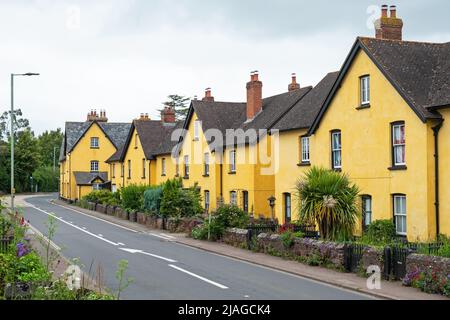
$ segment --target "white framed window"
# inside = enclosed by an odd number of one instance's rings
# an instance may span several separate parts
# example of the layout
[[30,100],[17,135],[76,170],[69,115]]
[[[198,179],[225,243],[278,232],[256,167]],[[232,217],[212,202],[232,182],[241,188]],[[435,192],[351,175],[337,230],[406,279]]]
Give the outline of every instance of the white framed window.
[[406,236],[407,234],[407,221],[406,196],[404,195],[394,195],[394,217],[396,229],[396,231],[398,235]]
[[236,150],[232,150],[231,152],[230,150],[230,172],[232,173],[236,173]]
[[231,193],[230,191],[230,204],[232,205],[236,205],[238,204],[237,197],[237,193],[236,191],[232,191]]
[[205,176],[209,176],[210,172],[210,158],[209,153],[205,153],[204,156],[204,174]]
[[308,137],[301,137],[301,162],[304,163],[309,163],[310,161],[310,138]]
[[189,177],[189,169],[190,171],[189,164],[189,157],[190,156],[186,155],[184,157],[184,173],[185,177]]
[[112,193],[116,193],[117,191],[117,185],[116,184],[112,184],[112,191],[111,189]]
[[372,197],[368,195],[364,195],[363,197],[362,195],[362,201],[363,221],[363,226],[365,227],[369,226],[372,222]]
[[121,176],[123,179],[125,171],[125,166],[122,162],[121,167]]
[[342,167],[342,140],[341,131],[335,131],[333,132],[332,133],[332,168],[336,170],[337,169],[341,169]]
[[128,179],[131,179],[131,160],[128,160]]
[[91,172],[99,172],[99,161],[91,161],[90,166]]
[[97,137],[91,137],[91,148],[94,149],[98,149],[99,147],[99,138]]
[[201,122],[200,120],[196,120],[194,124],[194,140],[199,140],[200,132]]
[[210,191],[206,190],[204,193],[205,209],[207,211],[209,211],[210,207]]
[[406,166],[406,146],[405,123],[396,123],[392,125],[392,134],[393,142],[392,140],[393,160],[393,166]]
[[93,191],[97,191],[101,190],[100,184],[96,183],[95,182],[92,186]]
[[360,78],[360,87],[361,95],[360,99],[361,101],[361,105],[365,105],[370,104],[370,76],[364,76]]
[[166,160],[164,157],[161,161],[161,166],[162,176],[166,176]]

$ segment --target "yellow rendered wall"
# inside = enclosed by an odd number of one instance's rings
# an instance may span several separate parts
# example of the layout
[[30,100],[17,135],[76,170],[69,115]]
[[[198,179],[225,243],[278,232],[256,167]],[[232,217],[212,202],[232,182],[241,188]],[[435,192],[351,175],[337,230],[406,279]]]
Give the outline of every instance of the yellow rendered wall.
[[[299,141],[300,137],[306,134],[308,130],[294,130],[296,131],[281,132],[279,140],[279,146],[280,153],[278,170],[275,175],[275,186],[276,207],[275,211],[278,221],[283,224],[285,223],[284,200],[284,193],[291,193],[292,221],[297,221],[299,218],[298,214],[299,210],[299,200],[297,195],[296,197],[296,184],[298,180],[302,178],[305,172],[311,168],[297,165],[301,162],[300,151],[300,145]],[[311,152],[314,147],[311,145],[310,148]]]
[[[132,133],[132,137],[125,153],[124,161],[123,163],[125,167],[124,174],[124,187],[134,184],[135,185],[145,185],[154,184],[155,174],[154,172],[151,172],[151,168],[150,161],[146,160],[146,159],[139,137],[135,128],[134,128]],[[129,178],[128,169],[128,165],[129,159],[131,162],[131,175]],[[145,176],[144,178],[143,164],[144,166],[143,159],[145,159]]]
[[[100,127],[95,123],[94,123],[67,157],[66,162],[65,160],[66,173],[64,177],[68,183],[67,188],[67,198],[74,200],[79,198],[79,191],[76,185],[74,174],[74,172],[90,172],[90,165],[91,161],[95,160],[99,161],[99,172],[109,172],[109,165],[105,162],[110,156],[116,152],[116,148],[106,136]],[[91,149],[90,145],[91,137],[99,137],[99,149]]]
[[[170,154],[166,155],[157,156],[155,160],[151,162],[155,164],[155,173],[156,185],[159,185],[165,182],[170,179],[174,179],[176,176],[176,159],[172,158]],[[164,176],[163,174],[163,167],[162,163],[164,158],[165,160],[165,164],[166,172]]]
[[[220,195],[220,191],[216,187],[216,182],[219,178],[217,175],[215,156],[216,155],[211,153],[209,146],[202,130],[200,130],[198,140],[194,142],[194,125],[197,118],[196,114],[194,114],[188,127],[188,134],[185,138],[181,149],[179,162],[180,164],[180,175],[183,179],[183,183],[185,187],[193,187],[196,183],[200,187],[203,204],[204,207],[204,191],[208,190],[210,193],[210,209],[213,210],[217,207],[217,200]],[[210,162],[210,173],[208,177],[204,177],[204,154],[209,152]],[[190,172],[189,177],[184,177],[184,159],[185,155],[189,155]],[[175,173],[175,163],[172,163],[173,169]]]
[[[111,184],[116,186],[117,190],[121,189],[124,185],[124,178],[121,173],[121,167],[123,164],[119,161],[115,162],[110,163],[110,174]],[[113,165],[115,169],[113,171]]]
[[450,166],[449,168],[450,160],[450,109],[444,110],[439,110],[445,120],[442,128],[439,134],[439,158],[440,163],[439,167],[440,175],[439,174],[440,180],[440,233],[450,236],[450,203],[448,200],[450,197]]
[[[360,51],[324,117],[319,128],[311,140],[311,160],[313,165],[331,168],[331,142],[330,131],[337,129],[342,130],[342,159],[343,172],[349,174],[351,180],[359,186],[362,194],[372,195],[374,220],[381,219],[393,219],[393,207],[392,194],[401,193],[407,195],[407,232],[409,241],[434,239],[434,221],[430,220],[432,204],[434,199],[432,183],[428,182],[434,176],[430,164],[430,155],[434,153],[429,125],[423,123],[365,53]],[[406,153],[407,171],[389,171],[392,163],[391,146],[391,123],[397,121],[406,121]],[[355,109],[359,106],[359,77],[368,74],[371,78],[371,108],[362,110]]]

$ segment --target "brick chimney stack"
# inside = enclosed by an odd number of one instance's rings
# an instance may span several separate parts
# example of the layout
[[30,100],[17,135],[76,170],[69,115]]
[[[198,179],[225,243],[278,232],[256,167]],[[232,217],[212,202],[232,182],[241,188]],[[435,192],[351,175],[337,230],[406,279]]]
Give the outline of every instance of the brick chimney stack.
[[87,121],[90,122],[94,121],[101,122],[108,122],[108,118],[106,116],[106,111],[104,110],[100,110],[100,114],[97,114],[97,110],[93,108],[87,116]]
[[[403,37],[402,38],[403,20],[397,17],[397,8],[394,4],[388,8],[388,5],[382,5],[382,13],[380,19],[376,20],[375,23],[376,37],[377,39],[396,40],[401,41]],[[388,9],[390,9],[390,16],[388,16]]]
[[211,90],[211,88],[206,88],[205,91],[205,96],[202,100],[202,101],[213,102],[214,102],[215,99],[214,98],[212,95]]
[[161,122],[164,124],[175,124],[176,122],[176,114],[174,108],[167,105],[161,113]]
[[291,92],[297,90],[298,90],[302,87],[299,86],[301,85],[297,83],[297,77],[295,73],[292,73],[292,81],[289,85],[288,87],[288,91]]
[[253,71],[251,74],[251,80],[247,84],[247,121],[252,120],[262,109],[262,91],[263,83],[259,79],[259,75],[258,71]]

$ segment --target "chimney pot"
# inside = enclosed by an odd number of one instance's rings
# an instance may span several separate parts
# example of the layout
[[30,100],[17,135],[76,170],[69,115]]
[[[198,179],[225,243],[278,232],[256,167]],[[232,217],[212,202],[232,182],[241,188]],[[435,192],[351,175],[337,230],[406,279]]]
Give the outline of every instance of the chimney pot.
[[297,83],[297,78],[296,73],[292,73],[292,82],[289,84],[288,89],[289,93],[290,92],[300,89],[300,84]]
[[211,90],[211,88],[206,88],[205,91],[205,97],[201,100],[209,102],[214,102],[215,99],[214,98],[212,95]]
[[390,17],[392,18],[396,18],[396,10],[397,10],[395,5],[391,5],[393,6],[390,6]]
[[382,18],[387,18],[388,16],[388,5],[382,5],[382,9],[381,10],[382,14]]

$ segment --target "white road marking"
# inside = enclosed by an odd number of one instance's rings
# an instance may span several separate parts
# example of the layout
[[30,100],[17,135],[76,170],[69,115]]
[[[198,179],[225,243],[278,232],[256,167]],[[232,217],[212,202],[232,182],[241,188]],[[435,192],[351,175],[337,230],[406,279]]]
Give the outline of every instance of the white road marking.
[[[94,237],[115,246],[119,246],[119,244],[108,240],[101,237],[79,227],[69,223],[62,219],[57,217],[54,218],[78,230]],[[30,207],[42,212],[46,214],[47,215],[51,216],[53,215],[49,213],[30,204]]]
[[125,244],[120,242],[117,244],[120,246],[125,246]]
[[[102,234],[98,234],[99,237],[103,238],[104,236]],[[118,243],[118,245],[119,245],[119,244]]]
[[160,234],[150,233],[146,233],[151,236],[152,236],[166,240],[170,241],[173,240],[174,240],[174,238],[170,238],[165,236],[166,235]]
[[158,259],[163,260],[170,263],[175,263],[178,261],[171,259],[167,258],[153,254],[145,252],[141,250],[132,249],[124,248],[120,248],[118,249],[132,254],[136,254],[137,253],[153,257]]
[[49,200],[48,202],[52,204],[53,205],[58,206],[65,209],[81,214],[90,218],[104,222],[108,224],[113,225],[117,227],[134,233],[139,233],[138,231],[131,229],[115,223],[102,219],[89,215],[77,210],[67,207],[54,203]]
[[221,289],[229,289],[229,288],[223,285],[205,278],[181,268],[174,265],[169,265],[169,267],[173,268],[179,271],[187,274],[191,276],[196,278],[213,285],[220,288]]
[[38,230],[30,224],[28,222],[27,225],[30,229],[30,231],[36,234],[47,242],[50,242],[50,245],[55,249],[58,251],[61,251],[61,248],[52,241],[50,240]]
[[86,227],[82,227],[83,230],[87,230],[87,228]]

